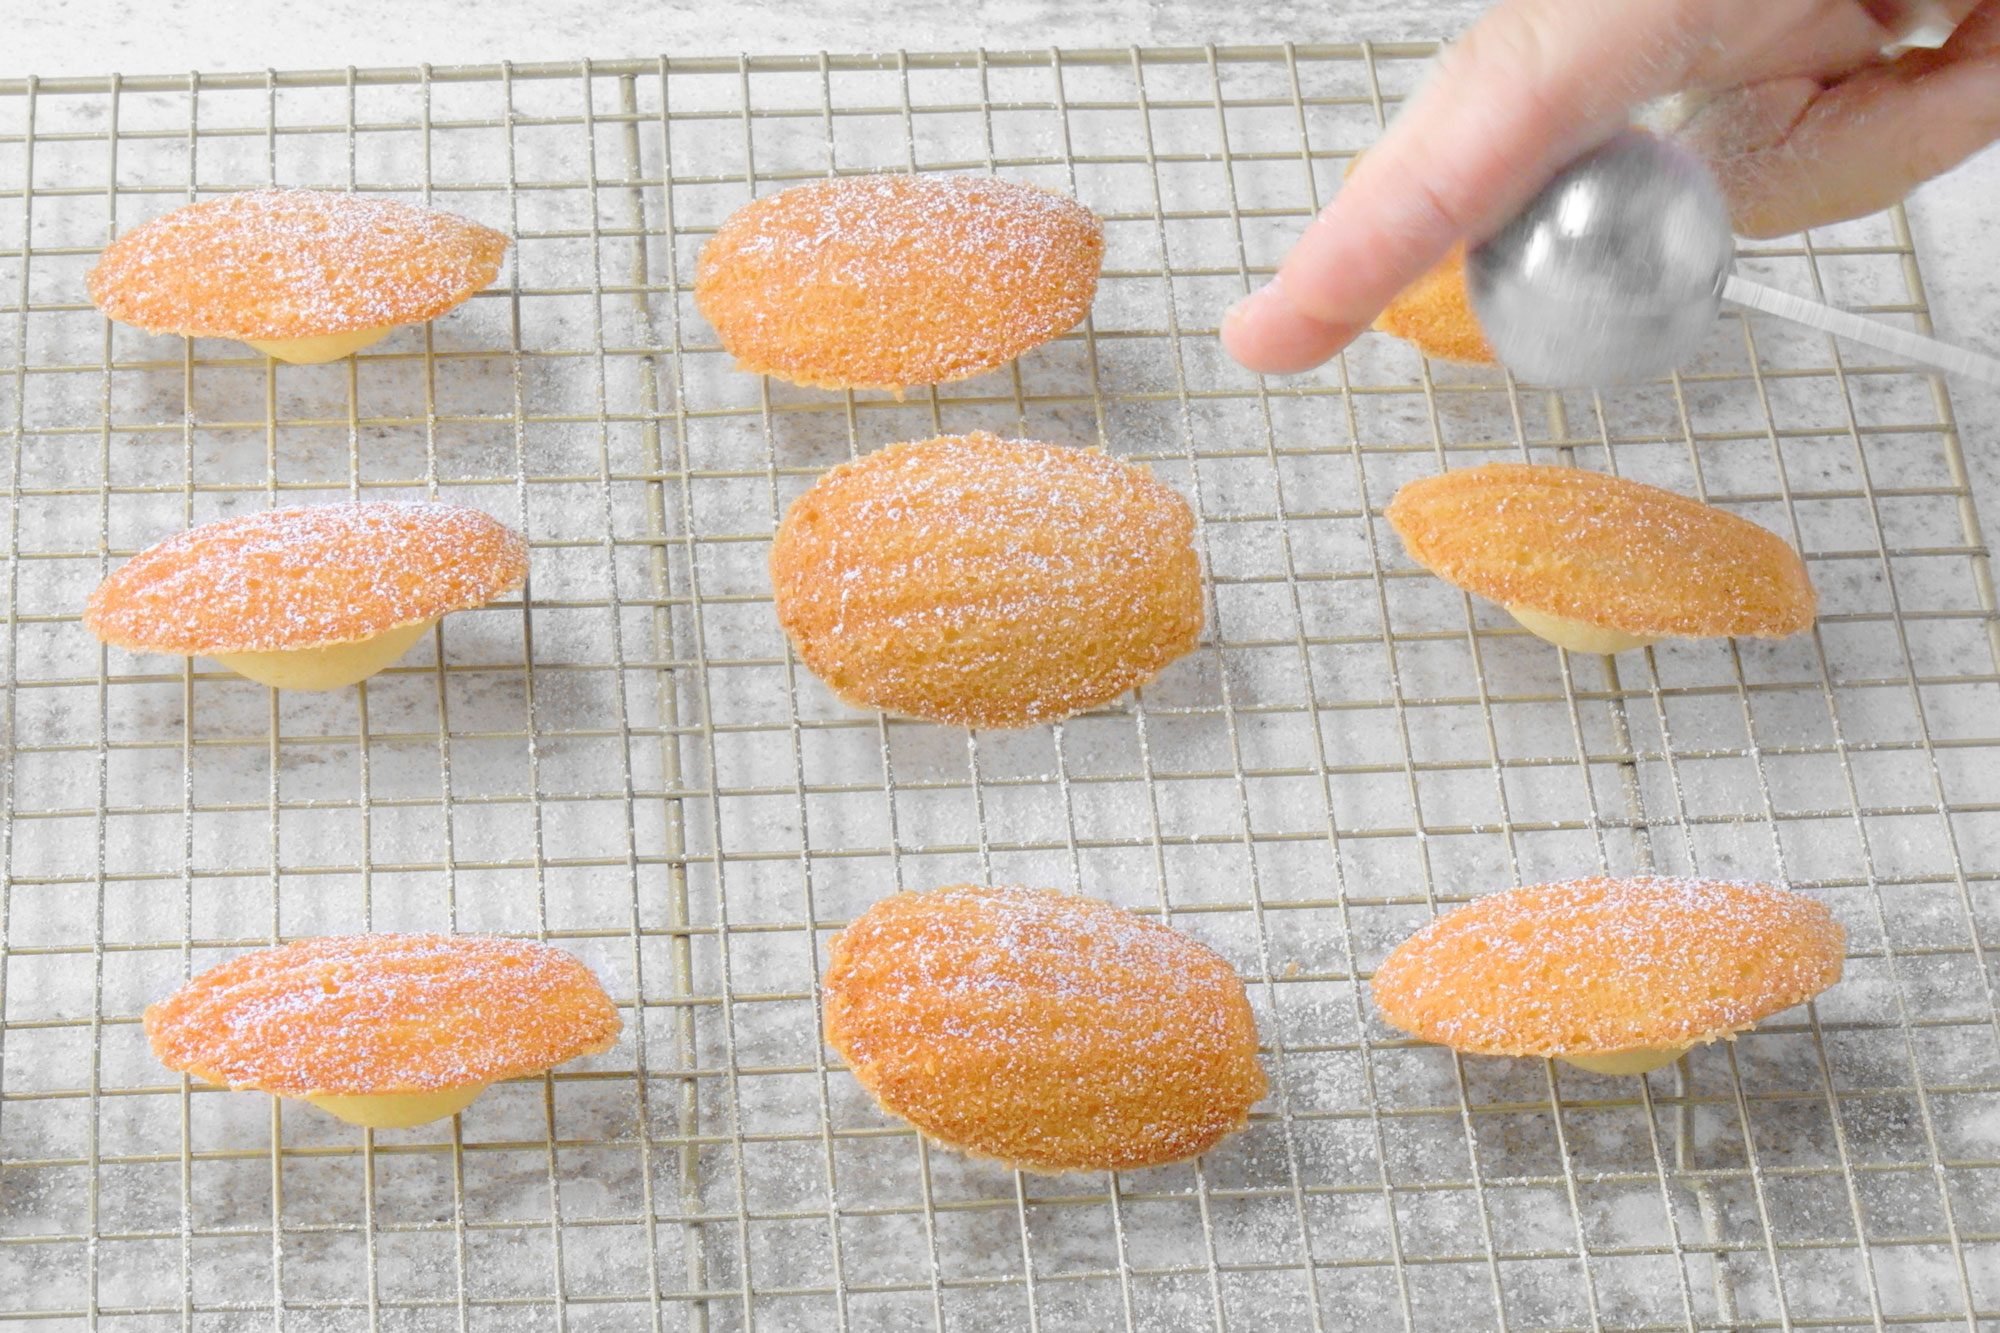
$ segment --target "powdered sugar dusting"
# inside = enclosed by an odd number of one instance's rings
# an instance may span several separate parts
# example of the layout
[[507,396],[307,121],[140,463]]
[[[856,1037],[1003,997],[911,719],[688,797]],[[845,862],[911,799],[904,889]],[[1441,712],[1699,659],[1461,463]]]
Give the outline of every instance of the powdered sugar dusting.
[[1373,326],[1378,330],[1406,340],[1426,356],[1466,364],[1495,365],[1495,358],[1472,309],[1466,285],[1465,248],[1461,243],[1432,269],[1403,291],[1382,312]]
[[352,502],[257,512],[204,525],[150,547],[110,575],[93,593],[83,620],[100,639],[135,650],[188,654],[254,652],[319,647],[366,638],[389,629],[483,604],[524,581],[528,550],[522,537],[479,510],[437,502]]
[[1143,469],[1095,451],[975,434],[892,446],[829,472],[788,509],[773,546],[772,567],[779,620],[810,668],[845,699],[889,711],[969,726],[1017,727],[1073,715],[1144,682],[1195,645],[1202,623],[1200,571],[1193,545],[1193,514],[1182,498]]
[[1770,1014],[1804,1001],[1840,979],[1845,933],[1824,906],[1801,894],[1763,884],[1659,877],[1595,878],[1520,888],[1480,898],[1430,923],[1391,953],[1372,979],[1376,1000],[1392,1023],[1425,1039],[1473,1052],[1524,1055],[1592,1054],[1710,1040],[1742,1029]]
[[561,950],[532,942],[477,936],[383,934],[319,938],[246,954],[212,969],[145,1013],[144,1022],[156,1056],[169,1067],[236,1088],[253,1088],[288,1096],[442,1090],[528,1074],[612,1045],[621,1027],[617,1011],[588,967]]
[[233,194],[177,209],[124,234],[108,246],[87,280],[92,299],[108,316],[152,332],[264,340],[311,337],[429,320],[493,282],[509,242],[504,235],[468,219],[386,198],[325,191],[266,189]]
[[1098,900],[1027,888],[958,886],[921,894],[903,893],[877,903],[836,940],[825,986],[827,1037],[886,1108],[948,1144],[1005,1161],[1043,1169],[1094,1169],[1157,1163],[1196,1155],[1239,1126],[1266,1086],[1255,1058],[1256,1033],[1241,983],[1223,959],[1186,935]]
[[1414,559],[1446,580],[1486,598],[1641,636],[1783,636],[1811,626],[1816,596],[1798,554],[1778,536],[1746,520],[1674,492],[1579,468],[1489,463],[1414,481],[1400,489],[1385,514]]
[[822,388],[898,388],[957,380],[994,368],[1078,324],[1089,310],[1102,260],[1102,227],[1095,215],[1074,200],[1033,186],[986,177],[880,174],[816,181],[755,201],[728,218],[701,253],[695,293],[698,306],[744,369]]

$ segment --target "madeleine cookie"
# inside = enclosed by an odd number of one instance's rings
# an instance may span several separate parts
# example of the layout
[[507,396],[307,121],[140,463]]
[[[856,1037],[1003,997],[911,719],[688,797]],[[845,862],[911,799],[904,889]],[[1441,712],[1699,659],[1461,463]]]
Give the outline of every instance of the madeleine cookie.
[[308,1102],[348,1122],[374,1128],[404,1128],[457,1114],[493,1082],[539,1073],[559,1063],[611,1048],[622,1026],[619,1014],[592,971],[570,954],[535,942],[476,936],[381,934],[312,939],[242,955],[198,975],[170,997],[146,1009],[143,1022],[154,1053],[169,1068],[233,1090],[254,1090]]
[[1403,291],[1383,310],[1372,327],[1408,342],[1427,357],[1466,364],[1495,365],[1496,359],[1472,309],[1466,282],[1465,247],[1461,244],[1433,269]]
[[700,253],[694,292],[697,306],[743,370],[820,388],[901,389],[962,379],[994,369],[1077,325],[1089,311],[1103,257],[1102,227],[1095,215],[1071,198],[1029,185],[990,177],[882,174],[820,180],[756,200],[729,216]]
[[1415,481],[1400,488],[1385,514],[1413,559],[1450,583],[1499,603],[1530,632],[1571,651],[1614,654],[1671,637],[1785,637],[1811,627],[1817,599],[1800,556],[1778,536],[1742,518],[1670,491],[1578,468],[1489,463]]
[[522,583],[529,567],[522,537],[479,510],[442,503],[355,502],[257,512],[203,525],[150,547],[109,575],[90,596],[83,624],[101,640],[129,651],[208,656],[243,676],[275,688],[326,690],[359,682],[399,658],[444,614],[485,604]]
[[1601,1074],[1637,1074],[1669,1064],[1692,1046],[1729,1037],[1828,988],[1840,979],[1846,933],[1823,905],[1801,894],[1761,884],[1688,879],[1591,877],[1574,881],[1518,888],[1479,898],[1433,921],[1394,950],[1373,976],[1374,998],[1390,1023],[1420,1038],[1474,1054],[1557,1058]]
[[1182,497],[1144,470],[1100,452],[977,434],[890,446],[828,472],[789,506],[774,540],[771,562],[778,620],[806,665],[850,705],[970,727],[1015,728],[1064,718],[1107,702],[1149,679],[1195,646],[1204,618],[1192,512]]
[[465,218],[384,198],[314,190],[264,189],[223,196],[178,208],[125,233],[108,246],[87,278],[92,301],[109,317],[152,333],[240,340],[276,359],[303,365],[335,360],[376,342],[398,326],[425,322],[446,312],[495,280],[510,241],[500,233]]
[[824,984],[825,1036],[883,1108],[941,1144],[1020,1169],[1048,1172],[1139,1168],[1196,1157],[1242,1126],[1267,1085],[1256,1055],[1257,1033],[1242,984],[1227,961],[1188,936],[1096,899],[1025,888],[956,886],[925,893],[899,893],[876,903],[834,940]]

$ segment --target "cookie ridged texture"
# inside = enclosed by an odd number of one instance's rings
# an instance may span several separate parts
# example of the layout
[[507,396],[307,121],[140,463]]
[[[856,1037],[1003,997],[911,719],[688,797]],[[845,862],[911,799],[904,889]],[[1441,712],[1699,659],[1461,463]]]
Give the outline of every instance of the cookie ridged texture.
[[1670,491],[1575,467],[1488,463],[1410,482],[1395,495],[1385,514],[1413,559],[1449,582],[1493,601],[1643,636],[1730,636],[1783,637],[1807,629],[1815,618],[1816,596],[1800,556],[1778,536],[1747,520]]
[[143,1022],[155,1055],[170,1068],[222,1085],[289,1096],[433,1092],[530,1074],[612,1047],[622,1026],[618,1011],[589,967],[565,951],[529,941],[439,934],[378,934],[317,938],[245,954],[198,975],[171,997],[146,1009]]
[[1241,982],[1225,960],[1193,938],[1105,902],[1046,890],[957,886],[924,893],[900,893],[876,903],[835,939],[823,990],[827,1039],[883,1107],[943,1144],[1018,1168],[1043,1171],[1124,1169],[1163,1164],[1198,1155],[1241,1126],[1267,1086],[1256,1056],[1256,1028]]
[[1038,187],[989,177],[880,174],[815,181],[756,200],[730,216],[701,251],[695,287],[696,304],[742,369],[813,387],[897,389],[957,380],[992,370],[1079,324],[1090,309],[1103,257],[1102,225],[1094,214],[1071,198]]
[[1403,291],[1378,315],[1374,329],[1406,340],[1428,357],[1465,364],[1492,365],[1497,361],[1472,308],[1466,283],[1465,248],[1461,243],[1443,261]]
[[1182,497],[1141,468],[1100,452],[977,434],[894,445],[830,471],[788,507],[770,555],[778,618],[806,665],[847,703],[969,727],[1013,728],[1061,719],[1109,701],[1149,679],[1195,646],[1203,622],[1202,595],[1192,512]]
[[265,341],[315,337],[430,320],[461,303],[496,279],[509,241],[503,234],[465,218],[387,198],[301,189],[264,189],[222,196],[176,209],[121,235],[107,247],[86,280],[92,300],[109,317],[151,332]]
[[527,545],[519,535],[480,510],[436,502],[353,502],[264,511],[217,521],[179,534],[141,552],[106,578],[90,596],[83,623],[100,639],[125,649],[186,655],[277,651],[332,646],[485,603],[523,583],[528,567]]
[[1475,900],[1431,922],[1391,953],[1372,978],[1375,1000],[1391,1024],[1424,1039],[1471,1053],[1546,1057],[1609,1054],[1641,1048],[1677,1047],[1727,1036],[1820,993],[1841,977],[1845,933],[1823,905],[1799,893],[1763,884],[1653,877],[1593,878],[1507,890]]

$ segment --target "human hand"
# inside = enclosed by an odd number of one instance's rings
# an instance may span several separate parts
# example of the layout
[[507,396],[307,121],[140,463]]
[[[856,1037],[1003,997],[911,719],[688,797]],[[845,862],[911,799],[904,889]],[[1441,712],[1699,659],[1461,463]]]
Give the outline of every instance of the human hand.
[[[1683,128],[1681,138],[1710,159],[1744,235],[1780,234],[1878,210],[2000,137],[2000,0],[1758,0],[1504,0],[1440,56],[1437,67],[1286,256],[1274,281],[1237,304],[1222,321],[1224,347],[1245,367],[1267,373],[1294,373],[1324,362],[1364,330],[1377,313],[1461,240],[1478,241],[1504,223],[1563,165],[1625,126],[1640,103],[1681,90],[1716,93]],[[1878,53],[1924,20],[1957,25],[1947,45],[1886,60]]]

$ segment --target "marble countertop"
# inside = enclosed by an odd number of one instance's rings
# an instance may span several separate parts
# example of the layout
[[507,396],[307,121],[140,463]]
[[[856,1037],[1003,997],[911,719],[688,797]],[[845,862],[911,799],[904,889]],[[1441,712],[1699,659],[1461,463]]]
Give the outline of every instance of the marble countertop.
[[[317,10],[259,3],[247,9],[270,11],[266,20],[219,22],[207,0],[156,0],[139,25],[123,0],[60,0],[18,8],[8,16],[9,41],[0,45],[0,78],[81,74],[462,63],[620,57],[664,51],[687,54],[881,49],[889,44],[914,49],[1443,39],[1457,33],[1487,6],[1477,0],[1355,0],[1300,6],[1272,0],[1104,0],[1084,6],[1060,0],[903,0],[891,29],[876,6],[853,3],[711,3],[706,0],[615,0],[581,6],[550,0],[489,0],[470,24],[461,5],[412,6],[405,0],[348,0],[336,29]],[[2000,349],[2000,272],[1990,260],[2000,185],[2000,150],[1993,149],[1916,193],[1908,209],[1939,336]],[[2000,514],[2000,387],[1960,383],[1951,390],[1982,514]]]

